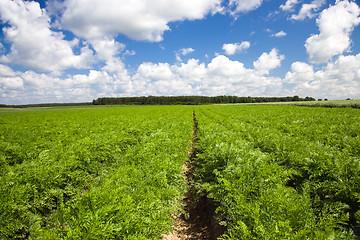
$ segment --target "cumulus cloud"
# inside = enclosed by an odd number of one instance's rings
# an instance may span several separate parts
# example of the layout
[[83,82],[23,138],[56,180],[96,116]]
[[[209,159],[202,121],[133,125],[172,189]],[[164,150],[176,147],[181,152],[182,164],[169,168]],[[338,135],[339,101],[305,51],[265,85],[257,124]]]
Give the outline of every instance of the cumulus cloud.
[[1,42],[0,43],[0,54],[4,52],[5,50],[5,48]]
[[159,80],[168,80],[174,77],[172,71],[170,67],[170,64],[166,63],[160,63],[156,64],[148,62],[146,63],[142,63],[139,67],[137,71],[137,75],[138,74],[148,81]]
[[258,60],[253,63],[254,67],[259,73],[264,74],[269,74],[270,70],[274,69],[281,66],[281,61],[285,58],[284,55],[279,55],[278,50],[274,48],[268,53],[266,53],[264,52],[258,59]]
[[[192,94],[192,88],[189,84],[189,82],[181,78],[175,69],[178,68],[167,63],[160,63],[156,64],[152,63],[142,63],[139,67],[136,73],[133,77],[133,82],[136,95],[183,95]],[[181,65],[184,66],[184,64]]]
[[77,74],[72,76],[68,76],[64,78],[55,77],[50,74],[41,73],[37,73],[33,71],[19,72],[13,72],[8,76],[0,75],[0,100],[2,103],[13,104],[29,103],[50,102],[79,102],[90,101],[95,98],[99,97],[124,95],[127,96],[133,91],[130,77],[127,78],[116,72],[114,73],[110,73],[106,71],[90,70],[88,74]]
[[119,54],[125,49],[125,45],[121,43],[117,42],[113,39],[111,39],[104,37],[106,38],[100,39],[95,39],[90,41],[90,42],[92,46],[95,50],[99,59],[102,60],[106,61],[106,60],[114,58],[115,56]]
[[286,3],[280,6],[280,9],[284,11],[288,11],[290,12],[294,11],[295,6],[299,3],[299,0],[287,0]]
[[[116,47],[116,43],[110,40],[100,43],[104,55],[108,54],[113,61],[107,62],[102,70],[91,70],[86,74],[79,74],[62,78],[43,73],[15,71],[8,66],[0,64],[0,102],[4,104],[50,102],[77,102],[90,101],[97,97],[120,96],[165,95],[207,95],[212,96],[224,94],[242,96],[277,96],[292,95],[311,96],[319,98],[360,98],[360,81],[360,54],[353,56],[340,56],[335,62],[331,62],[321,69],[316,71],[312,65],[302,62],[296,62],[292,64],[291,69],[284,78],[266,76],[272,69],[279,67],[284,57],[275,48],[268,52],[263,53],[254,63],[254,68],[247,68],[241,61],[233,61],[223,55],[219,55],[211,59],[210,63],[206,64],[196,59],[190,59],[185,62],[172,64],[166,63],[156,63],[148,62],[142,63],[132,75],[128,74],[125,67],[116,63],[118,59],[114,54],[121,50],[121,46]],[[112,66],[114,71],[109,70]]]
[[320,8],[322,5],[326,3],[326,0],[314,0],[312,3],[308,4],[303,4],[298,14],[293,14],[290,19],[302,21],[306,19],[307,18],[313,18],[316,16],[315,12],[317,12]]
[[0,64],[0,94],[6,97],[9,92],[22,91],[24,90],[24,85],[23,80],[19,75],[20,73],[14,71],[13,69],[6,65],[2,64]]
[[212,95],[229,94],[243,96],[251,95],[256,96],[273,94],[278,95],[281,88],[281,79],[275,78],[264,77],[262,72],[260,72],[256,69],[249,69],[244,66],[244,64],[238,61],[232,61],[223,55],[219,55],[212,60],[207,67],[207,78],[202,83],[203,92],[208,95]]
[[184,48],[180,50],[180,53],[185,56],[186,55],[195,51],[193,48]]
[[180,62],[182,61],[181,55],[184,56],[185,56],[195,51],[193,48],[183,48],[181,49],[175,53],[176,57],[176,60]]
[[[19,0],[4,0],[0,2],[0,18],[2,22],[7,23],[3,28],[5,38],[11,45],[10,52],[1,58],[1,62],[13,63],[41,71],[57,71],[69,68],[75,68],[80,69],[89,67],[93,61],[93,52],[89,49],[88,45],[79,43],[78,38],[71,41],[64,40],[64,35],[60,32],[55,32],[50,29],[50,19],[45,10],[41,9],[39,3]],[[80,48],[80,54],[74,54],[73,48]]]
[[291,90],[291,93],[307,96],[312,96],[320,98],[345,99],[346,98],[360,98],[360,91],[359,93],[360,85],[360,54],[356,55],[345,56],[341,55],[335,62],[328,63],[325,68],[324,68],[315,72],[312,66],[301,62],[296,62],[292,64],[292,71],[287,73],[284,79],[284,82],[294,84],[294,86]]
[[314,71],[313,66],[310,65],[306,63],[300,62],[294,62],[291,67],[291,69],[292,71],[287,73],[284,80],[287,83],[294,83],[298,84],[310,82],[314,80]]
[[168,23],[173,21],[202,19],[208,14],[220,11],[221,0],[199,0],[195,1],[189,0],[169,0],[165,1],[161,0],[154,0],[150,1],[144,0],[134,0],[130,1],[124,0],[112,0],[102,1],[84,0],[80,1],[76,0],[68,0],[63,2],[61,7],[57,1],[57,6],[53,5],[52,9],[57,8],[62,12],[60,21],[63,28],[71,31],[79,37],[87,39],[96,39],[106,37],[113,37],[119,34],[123,34],[135,40],[143,40],[157,42],[162,40],[164,32],[170,29]]
[[232,15],[236,15],[240,13],[245,13],[256,9],[262,5],[263,0],[230,0],[229,5],[230,9],[233,9],[229,11]]
[[17,76],[17,73],[13,71],[10,67],[6,66],[7,65],[0,64],[0,88],[2,91],[15,90],[23,90],[23,82],[21,78]]
[[[132,77],[132,84],[135,95],[212,95],[230,94],[242,96],[254,95],[259,96],[268,96],[279,95],[281,88],[281,78],[265,77],[263,72],[271,69],[252,69],[246,68],[242,62],[234,61],[223,55],[219,55],[211,60],[209,64],[200,63],[198,59],[190,59],[186,62],[178,64],[171,65],[167,63],[144,63],[139,66],[136,73]],[[272,55],[277,50],[274,50],[268,54]],[[277,67],[273,64],[272,68]]]
[[250,42],[246,41],[244,41],[240,43],[235,43],[223,44],[222,50],[223,49],[225,51],[226,55],[235,55],[233,54],[239,53],[249,48],[250,46]]
[[360,22],[359,13],[360,15],[360,9],[354,2],[344,1],[337,1],[335,5],[331,6],[323,11],[317,21],[317,25],[319,26],[320,34],[314,35],[307,39],[305,45],[311,63],[316,63],[318,64],[326,62],[334,56],[339,55],[350,49],[351,43],[350,35],[353,30]]
[[283,37],[287,35],[287,33],[283,31],[281,31],[275,34],[272,34],[273,37]]
[[0,64],[0,76],[15,76],[16,74],[9,66],[2,64]]
[[133,50],[126,50],[123,55],[126,56],[126,55],[131,56],[136,55],[136,52]]
[[[226,56],[220,55],[212,59],[212,60],[209,64],[207,69],[210,76],[211,75],[216,76],[229,77],[237,75],[241,75],[246,73],[246,69],[244,66],[244,64],[238,61],[232,61],[228,58]],[[230,81],[233,81],[233,79],[229,78]]]
[[45,102],[90,101],[94,98],[108,96],[171,95],[214,95],[229,94],[243,96],[253,95],[260,96],[268,96],[279,95],[281,90],[281,79],[263,76],[267,72],[278,65],[271,62],[271,67],[260,66],[267,59],[273,61],[275,57],[281,58],[274,49],[269,53],[265,53],[259,58],[257,68],[252,69],[246,68],[242,62],[231,60],[222,54],[213,58],[209,64],[205,64],[196,59],[190,59],[186,62],[177,63],[172,65],[165,63],[156,63],[146,62],[141,64],[133,75],[129,75],[123,65],[116,71],[112,72],[104,69],[100,70],[90,70],[88,74],[80,74],[63,78],[53,76],[44,73],[40,74],[32,71],[20,72],[15,72],[7,66],[0,65],[0,101],[5,103],[15,97],[19,103],[26,102]]
[[123,62],[118,55],[123,52],[123,56],[125,55],[132,55],[136,53],[128,50],[124,51],[125,45],[121,43],[117,42],[113,39],[103,38],[105,39],[96,39],[90,40],[91,44],[96,51],[98,60],[103,62],[106,64],[101,69],[110,73],[116,73],[123,78],[128,79],[129,77],[127,71]]

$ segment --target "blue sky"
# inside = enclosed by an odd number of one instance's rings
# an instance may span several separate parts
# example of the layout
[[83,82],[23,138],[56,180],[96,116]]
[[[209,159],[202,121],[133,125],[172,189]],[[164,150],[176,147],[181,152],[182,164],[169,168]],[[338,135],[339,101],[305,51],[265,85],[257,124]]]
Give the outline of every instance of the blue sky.
[[82,102],[109,96],[190,95],[285,96],[294,95],[333,99],[360,98],[360,9],[358,1],[344,0],[183,0],[109,0],[105,1],[95,0],[55,0],[43,1],[1,0],[0,5],[0,21],[1,25],[0,46],[0,104],[19,104],[49,102]]

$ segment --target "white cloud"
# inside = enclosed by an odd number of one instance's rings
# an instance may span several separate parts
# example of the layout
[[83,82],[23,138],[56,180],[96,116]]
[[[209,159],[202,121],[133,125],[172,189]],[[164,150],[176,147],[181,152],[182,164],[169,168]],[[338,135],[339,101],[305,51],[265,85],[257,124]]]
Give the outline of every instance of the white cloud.
[[52,8],[61,8],[61,24],[64,28],[69,30],[79,37],[87,39],[101,39],[105,37],[113,37],[119,34],[123,34],[135,40],[143,40],[156,42],[162,40],[164,31],[170,30],[168,23],[173,21],[202,19],[208,14],[220,11],[220,6],[221,0],[199,0],[195,1],[189,0],[169,0],[165,1],[161,0],[134,0],[130,1],[126,0],[109,0],[105,1],[95,0],[84,0],[80,1],[76,0],[68,0],[63,2],[63,6],[53,6]]
[[287,11],[291,12],[294,11],[294,7],[299,3],[299,0],[287,0],[285,4],[281,5],[280,7],[283,11]]
[[136,95],[167,95],[165,96],[174,95],[185,95],[193,93],[192,88],[189,83],[190,79],[182,79],[177,71],[179,69],[183,68],[185,64],[181,64],[181,67],[172,66],[166,63],[160,63],[156,64],[152,63],[142,63],[139,67],[136,73],[132,78],[135,92]]
[[334,62],[328,63],[325,68],[315,72],[312,66],[301,62],[296,62],[292,64],[292,71],[287,73],[283,82],[294,84],[295,86],[291,89],[291,93],[306,96],[312,96],[318,98],[343,99],[348,98],[353,98],[357,99],[360,98],[360,91],[359,93],[360,85],[360,54],[347,56],[342,55]]
[[94,98],[108,96],[130,96],[153,95],[212,95],[229,94],[243,96],[266,96],[279,95],[281,88],[281,79],[262,76],[268,69],[248,69],[240,61],[232,61],[225,56],[220,55],[212,59],[208,66],[195,59],[190,59],[185,63],[177,63],[173,65],[166,63],[142,63],[131,77],[122,65],[118,71],[111,72],[105,69],[101,70],[90,70],[88,74],[81,74],[65,77],[64,79],[46,74],[39,74],[32,71],[16,72],[5,66],[0,66],[0,72],[5,72],[0,77],[0,102],[4,103],[43,102],[69,102],[90,101]]
[[0,43],[0,54],[2,54],[5,50],[5,48],[1,42]]
[[90,101],[95,98],[99,97],[123,95],[128,97],[133,90],[130,77],[125,77],[121,74],[117,73],[111,73],[104,71],[90,70],[88,74],[79,74],[62,78],[50,76],[52,74],[40,74],[32,71],[20,72],[16,72],[15,75],[7,76],[0,75],[0,102],[9,104],[55,102],[79,102]]
[[183,48],[181,49],[175,53],[176,57],[176,60],[179,62],[183,61],[182,60],[181,55],[184,56],[185,56],[195,51],[193,48]]
[[112,76],[110,76],[108,72],[102,71],[90,70],[89,74],[87,75],[82,74],[80,75],[75,75],[71,77],[72,78],[67,80],[72,82],[68,84],[70,85],[78,87],[87,87],[97,85],[99,86],[104,85],[113,81]]
[[351,45],[350,35],[353,30],[360,22],[359,13],[360,15],[360,9],[354,2],[344,1],[337,1],[335,5],[331,6],[323,11],[317,21],[318,27],[319,25],[320,34],[309,37],[306,41],[305,47],[311,63],[325,63],[334,56],[342,54],[344,52],[349,50]]
[[193,48],[184,48],[180,50],[180,53],[184,56],[195,51]]
[[250,46],[250,42],[246,41],[244,41],[240,43],[235,43],[223,44],[222,50],[223,49],[227,55],[233,55],[237,53],[239,53],[249,48]]
[[16,74],[11,68],[6,65],[0,64],[0,76],[4,76],[9,77],[7,76],[11,77],[16,75]]
[[287,35],[287,33],[283,31],[281,31],[275,34],[272,34],[273,37],[283,37]]
[[182,62],[180,66],[173,66],[173,71],[175,72],[179,75],[181,79],[186,79],[187,82],[192,83],[192,82],[196,83],[201,82],[201,80],[206,74],[206,67],[204,63],[199,63],[199,60],[195,59],[189,59],[187,63],[183,63]]
[[160,63],[156,64],[148,62],[146,63],[142,63],[139,67],[137,71],[137,74],[142,77],[141,78],[145,79],[150,82],[150,81],[155,80],[168,80],[174,78],[173,73],[169,64],[167,63]]
[[314,80],[314,70],[312,66],[306,63],[300,62],[294,62],[291,67],[291,69],[292,71],[287,73],[284,80],[287,83],[303,83],[310,82]]
[[291,69],[284,78],[266,76],[270,70],[279,67],[284,56],[280,55],[276,49],[272,49],[269,53],[263,53],[254,64],[254,68],[246,68],[241,61],[233,61],[223,55],[215,56],[208,65],[196,59],[190,59],[186,62],[177,63],[172,65],[167,63],[142,63],[133,75],[129,75],[123,65],[117,71],[97,70],[91,70],[86,74],[79,74],[63,78],[53,76],[49,74],[41,74],[30,71],[22,72],[13,70],[8,66],[0,64],[0,102],[6,104],[50,102],[79,102],[90,101],[98,97],[121,96],[166,95],[207,95],[212,96],[219,95],[256,96],[276,96],[295,95],[334,99],[360,98],[360,54],[353,56],[341,56],[334,62],[330,62],[322,69],[315,71],[313,66],[307,63],[297,62],[292,64]]
[[[232,61],[225,56],[224,55],[220,55],[216,57],[208,64],[207,71],[208,69],[208,74],[214,76],[220,76],[225,78],[228,77],[245,74],[247,69],[245,68],[243,63],[236,61]],[[229,78],[230,82],[231,81],[233,79]]]
[[232,10],[229,12],[233,15],[236,15],[240,13],[245,13],[256,9],[262,5],[263,0],[230,0],[229,5],[229,6]]
[[207,66],[203,63],[199,63],[199,60],[191,59],[186,62],[179,65],[172,65],[161,63],[157,64],[149,63],[145,63],[139,66],[137,73],[132,78],[135,91],[137,95],[208,95],[212,96],[224,94],[229,94],[241,96],[246,96],[250,95],[257,96],[269,96],[278,95],[281,90],[281,78],[264,77],[262,72],[260,72],[256,69],[247,69],[244,64],[238,61],[233,61],[223,55],[217,55]]
[[126,55],[131,56],[136,55],[136,52],[133,50],[126,50],[123,55],[125,56]]
[[[93,53],[86,44],[81,47],[78,40],[68,41],[64,40],[64,35],[60,32],[55,32],[50,29],[50,19],[45,10],[41,9],[39,3],[26,1],[16,0],[12,1],[8,0],[2,0],[0,3],[0,17],[2,22],[7,23],[3,28],[5,38],[11,45],[10,53],[2,57],[0,61],[8,63],[10,62],[16,64],[41,71],[57,71],[69,68],[88,68],[93,61]],[[74,54],[73,48],[77,48],[80,47],[80,54]]]
[[207,95],[216,95],[227,94],[241,96],[247,96],[251,95],[254,96],[277,95],[281,89],[281,79],[264,77],[257,69],[251,69],[245,68],[243,63],[236,61],[232,61],[223,55],[219,55],[212,60],[207,67],[207,74],[201,86],[202,90],[201,92]]
[[0,77],[0,89],[5,92],[9,90],[23,90],[24,88],[23,82],[21,78],[19,77]]
[[314,0],[312,3],[308,4],[303,4],[302,7],[297,15],[293,14],[291,17],[291,19],[296,20],[304,21],[306,18],[313,18],[316,16],[315,12],[319,10],[322,5],[326,3],[326,0]]
[[284,55],[279,55],[278,50],[274,48],[273,48],[270,53],[266,53],[264,52],[258,59],[258,60],[253,63],[254,67],[259,73],[264,74],[269,74],[269,71],[276,68],[281,66],[281,62],[284,58]]
[[95,39],[90,41],[91,44],[95,50],[99,59],[105,61],[113,58],[117,55],[121,53],[125,48],[125,45],[121,43],[117,42],[113,39],[111,39],[104,37],[106,38],[100,39]]
[[124,64],[118,55],[123,52],[123,55],[134,55],[136,52],[128,50],[124,51],[125,45],[121,43],[117,42],[113,39],[103,38],[105,39],[93,39],[89,41],[97,53],[97,58],[101,61],[105,62],[105,66],[101,69],[110,73],[115,73],[120,74],[123,78],[128,79],[129,77],[126,69]]

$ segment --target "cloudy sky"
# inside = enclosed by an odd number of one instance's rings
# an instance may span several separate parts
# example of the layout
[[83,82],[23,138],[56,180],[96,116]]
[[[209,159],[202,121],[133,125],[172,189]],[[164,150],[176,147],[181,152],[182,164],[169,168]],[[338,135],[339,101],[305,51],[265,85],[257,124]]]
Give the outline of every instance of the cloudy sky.
[[122,96],[230,95],[243,96],[293,96],[335,99],[360,98],[360,12],[359,1],[347,0],[105,0],[44,0],[38,1],[0,0],[0,104],[20,104],[50,102],[78,102],[91,101],[99,97]]

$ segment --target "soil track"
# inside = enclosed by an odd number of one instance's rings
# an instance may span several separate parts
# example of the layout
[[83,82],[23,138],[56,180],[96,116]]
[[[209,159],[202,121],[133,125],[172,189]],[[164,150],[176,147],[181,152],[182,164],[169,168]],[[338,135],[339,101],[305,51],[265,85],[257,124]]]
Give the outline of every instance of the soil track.
[[213,202],[204,195],[198,195],[194,186],[195,180],[193,173],[196,166],[196,156],[198,151],[196,145],[198,138],[197,134],[198,130],[198,124],[195,113],[193,111],[193,119],[194,125],[190,149],[188,154],[190,158],[184,164],[185,172],[182,174],[184,175],[188,185],[187,197],[183,199],[184,205],[184,213],[174,220],[175,225],[172,233],[163,236],[163,240],[215,240],[225,231],[224,226],[219,225],[218,222],[214,218],[216,207]]

